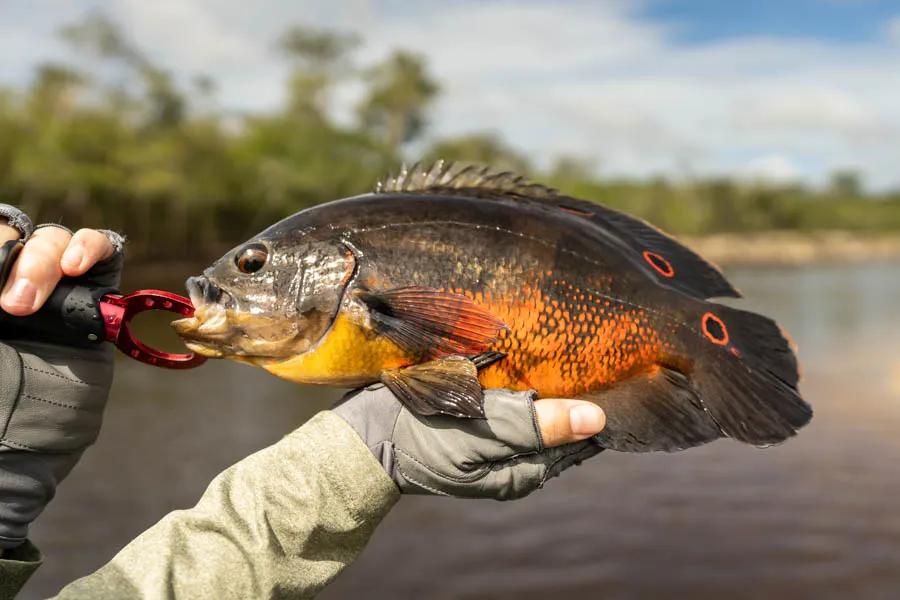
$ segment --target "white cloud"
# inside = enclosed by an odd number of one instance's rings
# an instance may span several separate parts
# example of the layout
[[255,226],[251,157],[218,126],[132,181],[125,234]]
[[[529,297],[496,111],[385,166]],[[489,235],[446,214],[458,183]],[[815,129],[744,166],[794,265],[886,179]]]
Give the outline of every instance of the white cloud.
[[884,30],[888,38],[895,43],[900,44],[900,16],[896,16],[888,21],[885,26]]
[[[281,2],[266,0],[250,3],[233,0],[108,0],[95,0],[123,22],[141,45],[170,68],[190,74],[204,71],[219,81],[223,106],[254,111],[275,106],[282,98],[285,67],[272,50],[272,42],[287,25],[301,23],[358,31],[367,42],[357,56],[364,65],[380,59],[396,46],[424,53],[444,92],[433,114],[432,134],[443,135],[481,129],[497,131],[544,165],[559,153],[581,153],[593,159],[608,173],[635,175],[766,172],[766,176],[788,176],[823,182],[831,168],[859,165],[876,187],[900,186],[896,165],[900,163],[900,80],[896,75],[900,46],[900,18],[885,24],[886,36],[860,45],[769,37],[726,39],[687,47],[674,42],[669,29],[637,19],[633,2],[515,2],[509,1],[400,3],[372,0]],[[60,51],[49,24],[71,19],[74,8],[62,0],[39,0],[30,6],[39,6],[16,26],[0,24],[0,80],[20,80],[33,60]],[[347,88],[334,95],[335,111],[348,119],[360,89]]]
[[862,97],[853,95],[837,87],[801,84],[781,84],[757,89],[734,107],[734,123],[739,130],[754,136],[782,137],[811,140],[829,136],[848,146],[866,146],[871,144],[892,143],[888,136],[897,124],[892,124],[889,116],[883,116]]
[[741,175],[750,180],[774,183],[786,183],[797,181],[800,176],[800,171],[790,158],[782,155],[773,154],[756,158],[748,162],[745,167],[741,170]]
[[158,0],[151,2],[140,0],[119,0],[113,7],[113,14],[127,26],[128,33],[142,45],[153,49],[153,58],[184,71],[212,70],[231,73],[257,65],[267,58],[257,42],[237,29],[221,21],[215,10],[206,10],[199,3],[170,0]]

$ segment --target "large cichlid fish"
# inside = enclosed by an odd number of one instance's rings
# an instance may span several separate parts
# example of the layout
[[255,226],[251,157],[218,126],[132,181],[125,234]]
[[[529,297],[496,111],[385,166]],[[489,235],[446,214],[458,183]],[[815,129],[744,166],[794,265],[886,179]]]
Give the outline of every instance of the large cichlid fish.
[[608,425],[598,439],[606,447],[625,451],[678,450],[727,436],[758,446],[781,442],[810,420],[812,411],[797,393],[798,365],[788,342],[772,319],[712,302],[708,298],[740,296],[719,270],[680,243],[643,221],[593,203],[575,199],[508,173],[472,168],[446,168],[440,163],[429,169],[413,168],[380,183],[376,192],[319,205],[286,218],[225,255],[199,276],[187,280],[196,315],[174,325],[192,351],[257,365],[278,376],[295,382],[352,387],[383,381],[410,410],[422,415],[442,413],[462,417],[482,417],[483,388],[535,389],[541,397],[589,398],[605,409]]

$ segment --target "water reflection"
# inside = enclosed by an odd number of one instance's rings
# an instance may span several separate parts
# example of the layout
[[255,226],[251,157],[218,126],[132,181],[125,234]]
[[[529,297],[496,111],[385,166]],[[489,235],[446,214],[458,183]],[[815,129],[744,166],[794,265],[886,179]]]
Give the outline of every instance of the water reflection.
[[[607,453],[554,481],[547,489],[521,502],[503,503],[405,497],[385,522],[360,560],[323,595],[327,597],[539,597],[567,593],[606,598],[663,597],[796,598],[890,597],[900,586],[900,472],[900,265],[869,266],[747,270],[731,274],[748,299],[741,304],[774,315],[797,340],[805,370],[803,393],[814,405],[817,417],[795,441],[763,451],[725,441],[676,455],[634,455]],[[336,392],[297,387],[245,366],[213,362],[196,371],[164,373],[123,359],[101,439],[77,469],[33,532],[48,557],[22,598],[35,598],[55,591],[62,584],[103,564],[118,548],[170,510],[191,505],[218,470],[273,441],[331,402]]]

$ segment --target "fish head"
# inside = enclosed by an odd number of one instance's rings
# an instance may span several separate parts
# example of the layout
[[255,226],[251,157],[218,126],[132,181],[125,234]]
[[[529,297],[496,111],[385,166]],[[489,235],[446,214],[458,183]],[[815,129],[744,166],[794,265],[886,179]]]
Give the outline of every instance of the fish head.
[[265,232],[230,251],[204,271],[202,275],[189,278],[186,284],[195,311],[192,317],[175,321],[172,326],[192,351],[208,357],[223,357],[260,365],[302,354],[312,348],[325,335],[338,313],[345,290],[355,270],[356,260],[351,248],[339,240],[317,240],[299,236],[266,236]]

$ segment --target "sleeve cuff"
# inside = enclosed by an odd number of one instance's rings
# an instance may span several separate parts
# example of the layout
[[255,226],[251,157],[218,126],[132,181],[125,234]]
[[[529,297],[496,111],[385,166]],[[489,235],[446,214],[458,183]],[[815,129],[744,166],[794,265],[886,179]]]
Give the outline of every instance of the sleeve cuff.
[[40,552],[30,541],[26,542],[17,548],[4,551],[0,560],[0,598],[14,598],[33,573],[42,563],[43,558]]
[[288,442],[318,466],[320,472],[330,483],[335,493],[341,496],[345,506],[355,515],[359,522],[379,521],[399,499],[400,493],[396,485],[359,436],[345,420],[331,411],[323,411],[314,416],[307,424],[287,436],[281,443]]

